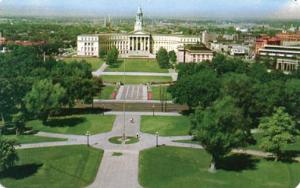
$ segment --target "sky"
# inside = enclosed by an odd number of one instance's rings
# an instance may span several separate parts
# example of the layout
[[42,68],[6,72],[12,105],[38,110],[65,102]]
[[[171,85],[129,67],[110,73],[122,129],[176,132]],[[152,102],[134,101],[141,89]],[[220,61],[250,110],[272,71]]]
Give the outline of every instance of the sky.
[[32,15],[47,16],[51,15],[68,16],[72,16],[76,15],[81,16],[105,16],[109,15],[114,16],[134,16],[138,6],[142,6],[143,9],[146,16],[151,17],[157,16],[174,17],[200,17],[211,18],[215,17],[224,18],[258,18],[262,17],[275,18],[289,18],[300,19],[300,0],[297,1],[293,0],[0,0],[0,14],[3,15]]

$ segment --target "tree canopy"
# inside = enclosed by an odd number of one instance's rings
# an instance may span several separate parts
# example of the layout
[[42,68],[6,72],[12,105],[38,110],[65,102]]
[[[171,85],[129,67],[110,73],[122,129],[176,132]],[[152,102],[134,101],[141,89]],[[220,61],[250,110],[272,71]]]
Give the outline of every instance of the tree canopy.
[[260,147],[266,151],[270,152],[275,153],[276,157],[276,160],[282,156],[282,148],[286,145],[295,142],[296,136],[298,132],[296,128],[296,124],[290,115],[285,112],[283,108],[277,108],[272,116],[263,118],[260,123],[259,126],[260,129],[263,130],[263,136],[262,141]]
[[161,68],[170,68],[170,60],[169,55],[167,50],[163,48],[160,48],[156,55],[156,59],[158,63]]
[[111,50],[108,51],[106,59],[106,63],[109,65],[116,65],[118,63],[118,59],[119,53],[118,49],[114,46]]
[[27,110],[31,113],[35,115],[45,122],[48,118],[50,113],[60,108],[62,104],[62,100],[65,94],[65,90],[59,85],[61,84],[57,84],[53,85],[51,80],[43,80],[36,82],[33,86],[31,91],[25,96],[25,105]]
[[223,156],[227,154],[234,148],[246,145],[249,137],[247,133],[250,133],[244,125],[244,120],[243,115],[240,109],[235,106],[233,99],[229,97],[225,97],[216,101],[212,106],[204,109],[198,108],[195,113],[195,120],[193,120],[195,128],[194,133],[197,140],[199,141],[206,151],[212,155],[212,161],[211,170],[214,171],[215,167]]
[[215,72],[207,70],[203,70],[194,75],[186,77],[183,78],[178,80],[174,85],[169,88],[169,91],[174,99],[175,102],[181,104],[186,104],[191,108],[196,107],[199,105],[206,107],[211,104],[218,98],[219,94],[220,83]]
[[0,171],[3,170],[5,170],[9,168],[14,166],[16,161],[19,159],[15,147],[16,142],[13,140],[11,140],[5,139],[0,136]]
[[[83,61],[73,61],[68,63],[50,58],[48,58],[44,62],[43,56],[37,47],[21,47],[15,46],[10,53],[0,54],[0,112],[1,118],[8,122],[8,121],[12,122],[14,114],[32,112],[32,110],[44,110],[48,111],[47,108],[42,107],[36,108],[45,100],[54,104],[53,98],[59,98],[59,104],[65,106],[74,106],[76,102],[88,103],[89,104],[93,102],[93,98],[96,94],[101,92],[102,80],[93,78],[91,65]],[[51,96],[54,88],[57,92],[55,95],[59,93],[59,97]],[[37,86],[36,85],[43,80],[47,83],[41,83]],[[39,99],[37,98],[44,96],[44,98]],[[40,96],[37,94],[41,91]],[[24,99],[27,95],[27,100]],[[30,100],[31,105],[28,104]],[[36,104],[33,103],[35,100]]]

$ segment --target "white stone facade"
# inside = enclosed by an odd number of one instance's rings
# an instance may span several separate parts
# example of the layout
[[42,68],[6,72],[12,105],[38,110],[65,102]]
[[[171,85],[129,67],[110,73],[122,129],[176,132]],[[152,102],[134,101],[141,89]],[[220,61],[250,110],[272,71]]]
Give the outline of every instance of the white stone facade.
[[208,49],[203,49],[193,50],[181,48],[180,47],[177,53],[177,59],[178,63],[199,63],[205,61],[212,61],[212,60],[214,56],[213,51],[212,51]]
[[[98,52],[102,50],[105,51],[109,51],[114,45],[119,51],[120,57],[143,57],[154,58],[156,54],[160,48],[164,48],[170,51],[175,50],[173,51],[178,52],[178,48],[188,44],[196,44],[201,42],[201,35],[197,36],[171,35],[163,35],[151,34],[143,31],[143,13],[141,8],[139,8],[137,13],[135,27],[134,32],[130,33],[109,33],[94,35],[89,36],[98,38],[98,44],[97,48]],[[86,41],[82,40],[82,36],[78,36],[78,40],[77,44],[78,48],[78,56],[91,56],[92,52],[86,50],[90,48],[86,48]],[[89,35],[83,35],[88,37]]]
[[99,36],[97,35],[81,35],[77,37],[77,54],[78,56],[95,57],[99,57]]

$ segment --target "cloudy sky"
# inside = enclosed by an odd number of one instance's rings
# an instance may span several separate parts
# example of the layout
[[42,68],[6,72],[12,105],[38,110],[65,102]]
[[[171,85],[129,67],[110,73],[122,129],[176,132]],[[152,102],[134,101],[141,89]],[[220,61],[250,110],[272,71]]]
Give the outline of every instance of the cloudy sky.
[[184,16],[203,17],[225,17],[229,18],[236,17],[250,17],[293,18],[300,18],[300,0],[297,1],[293,0],[0,0],[0,14],[3,15],[22,14],[47,16],[48,15],[74,15],[103,16],[109,14],[113,16],[132,16],[140,4],[143,7],[144,11],[147,16],[171,16],[180,17]]

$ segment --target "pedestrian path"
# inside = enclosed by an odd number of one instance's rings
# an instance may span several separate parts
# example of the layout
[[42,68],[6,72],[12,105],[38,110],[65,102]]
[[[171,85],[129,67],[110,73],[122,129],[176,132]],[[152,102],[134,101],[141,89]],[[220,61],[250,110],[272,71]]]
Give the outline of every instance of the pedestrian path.
[[103,75],[108,76],[145,76],[162,77],[172,77],[173,74],[171,73],[158,73],[152,72],[154,73],[148,72],[105,72],[101,71],[103,72],[92,73],[96,76],[96,75],[99,76],[105,76]]
[[102,65],[97,71],[93,72],[92,73],[93,76],[101,76],[102,74],[108,66],[105,62],[103,65],[102,63]]
[[138,182],[138,168],[139,152],[137,151],[132,152],[132,151],[127,152],[122,150],[121,156],[114,156],[115,151],[105,151],[102,160],[97,176],[93,184],[88,188],[121,188],[119,187],[126,188],[137,188],[141,187]]
[[[173,141],[180,140],[188,140],[192,138],[191,136],[182,136],[162,137],[140,132],[141,116],[144,115],[152,115],[152,113],[136,112],[128,112],[124,113],[120,112],[108,112],[104,115],[117,115],[111,132],[90,136],[90,143],[92,147],[103,149],[104,153],[101,164],[98,170],[96,178],[89,188],[141,188],[138,181],[138,172],[139,152],[145,149],[156,147],[156,140],[158,140],[158,144],[161,145],[180,147],[203,149],[203,147],[197,144],[187,143],[179,143]],[[17,149],[21,149],[45,147],[49,147],[69,145],[80,145],[87,144],[87,140],[86,136],[57,134],[41,132],[37,135],[41,136],[57,138],[66,138],[68,141],[31,144],[22,145],[17,147]],[[126,136],[135,136],[139,132],[140,139],[138,143],[126,145],[120,144],[113,144],[109,142],[109,138],[123,135],[125,130]],[[236,149],[231,152],[240,153],[263,157],[269,157],[272,153],[250,150]],[[181,114],[175,113],[162,113],[159,115],[178,116]],[[300,162],[300,158],[296,158],[294,159]]]

